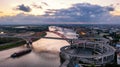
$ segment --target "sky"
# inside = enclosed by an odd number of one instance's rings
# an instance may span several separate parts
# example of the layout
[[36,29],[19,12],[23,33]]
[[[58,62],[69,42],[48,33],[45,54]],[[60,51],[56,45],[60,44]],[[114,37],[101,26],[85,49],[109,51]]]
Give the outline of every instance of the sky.
[[120,24],[120,0],[0,0],[0,24]]

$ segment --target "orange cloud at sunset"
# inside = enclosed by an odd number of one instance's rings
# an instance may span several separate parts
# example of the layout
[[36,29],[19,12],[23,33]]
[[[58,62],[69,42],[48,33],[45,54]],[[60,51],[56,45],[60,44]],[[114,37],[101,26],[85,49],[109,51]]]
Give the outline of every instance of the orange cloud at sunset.
[[120,10],[116,10],[110,13],[114,16],[120,16]]
[[[90,24],[94,22],[95,23],[117,23],[115,24],[120,23],[119,21],[120,17],[120,0],[1,0],[0,3],[0,23],[7,24],[18,24],[16,23],[23,24],[39,24],[44,22],[45,23],[57,23],[61,22],[65,23],[76,22],[76,24],[80,22],[84,22],[84,24],[88,23]],[[4,19],[2,18],[3,16],[4,18]]]
[[[83,3],[87,3],[103,6],[108,6],[112,4],[114,5],[117,4],[117,6],[120,5],[116,3],[119,3],[120,1],[118,0],[43,0],[45,1],[41,0],[1,0],[0,3],[0,11],[4,12],[5,13],[0,13],[0,16],[3,16],[10,15],[10,16],[21,13],[21,11],[18,11],[12,10],[18,6],[22,5],[23,4],[25,6],[31,7],[29,8],[33,10],[32,11],[26,14],[37,15],[43,15],[46,10],[49,9],[66,9],[72,6],[72,4]],[[113,12],[113,15],[119,15],[119,14],[118,10],[117,12]],[[35,8],[35,6],[40,7],[42,8]],[[118,9],[120,8],[115,8]],[[34,3],[34,7],[33,5]]]

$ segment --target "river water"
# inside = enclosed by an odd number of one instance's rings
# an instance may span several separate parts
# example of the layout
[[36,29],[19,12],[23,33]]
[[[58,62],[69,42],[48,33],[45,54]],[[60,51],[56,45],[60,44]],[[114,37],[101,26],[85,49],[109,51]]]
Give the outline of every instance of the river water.
[[[66,45],[69,45],[69,43],[65,40],[47,39],[42,38],[34,42],[33,43],[33,48],[34,48],[31,53],[28,54],[18,58],[10,58],[10,55],[16,52],[18,52],[24,49],[26,49],[26,47],[24,46],[13,48],[8,50],[0,51],[0,67],[58,67],[60,66],[59,55],[60,48]],[[56,37],[61,38],[59,35],[49,32],[48,31],[46,37]]]
[[17,52],[21,50],[25,49],[22,45],[21,47],[13,48],[8,50],[0,51],[0,67],[59,67],[60,64],[59,59],[59,55],[57,52],[56,54],[52,53],[44,52],[40,52],[38,53],[33,50],[32,52],[28,54],[18,58],[10,58],[10,55],[14,53],[15,52]]

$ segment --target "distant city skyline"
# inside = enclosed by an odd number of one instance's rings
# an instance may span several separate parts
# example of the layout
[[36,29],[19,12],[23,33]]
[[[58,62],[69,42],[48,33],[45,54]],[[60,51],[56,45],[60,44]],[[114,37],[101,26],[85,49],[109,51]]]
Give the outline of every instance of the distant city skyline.
[[120,1],[118,0],[1,0],[0,3],[0,24],[120,24]]

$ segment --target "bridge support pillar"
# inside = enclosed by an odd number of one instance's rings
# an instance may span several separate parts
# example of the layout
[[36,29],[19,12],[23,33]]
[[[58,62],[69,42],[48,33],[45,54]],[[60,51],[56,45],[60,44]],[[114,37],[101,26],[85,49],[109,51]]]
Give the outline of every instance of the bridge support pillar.
[[70,45],[74,44],[73,43],[73,40],[70,40]]

